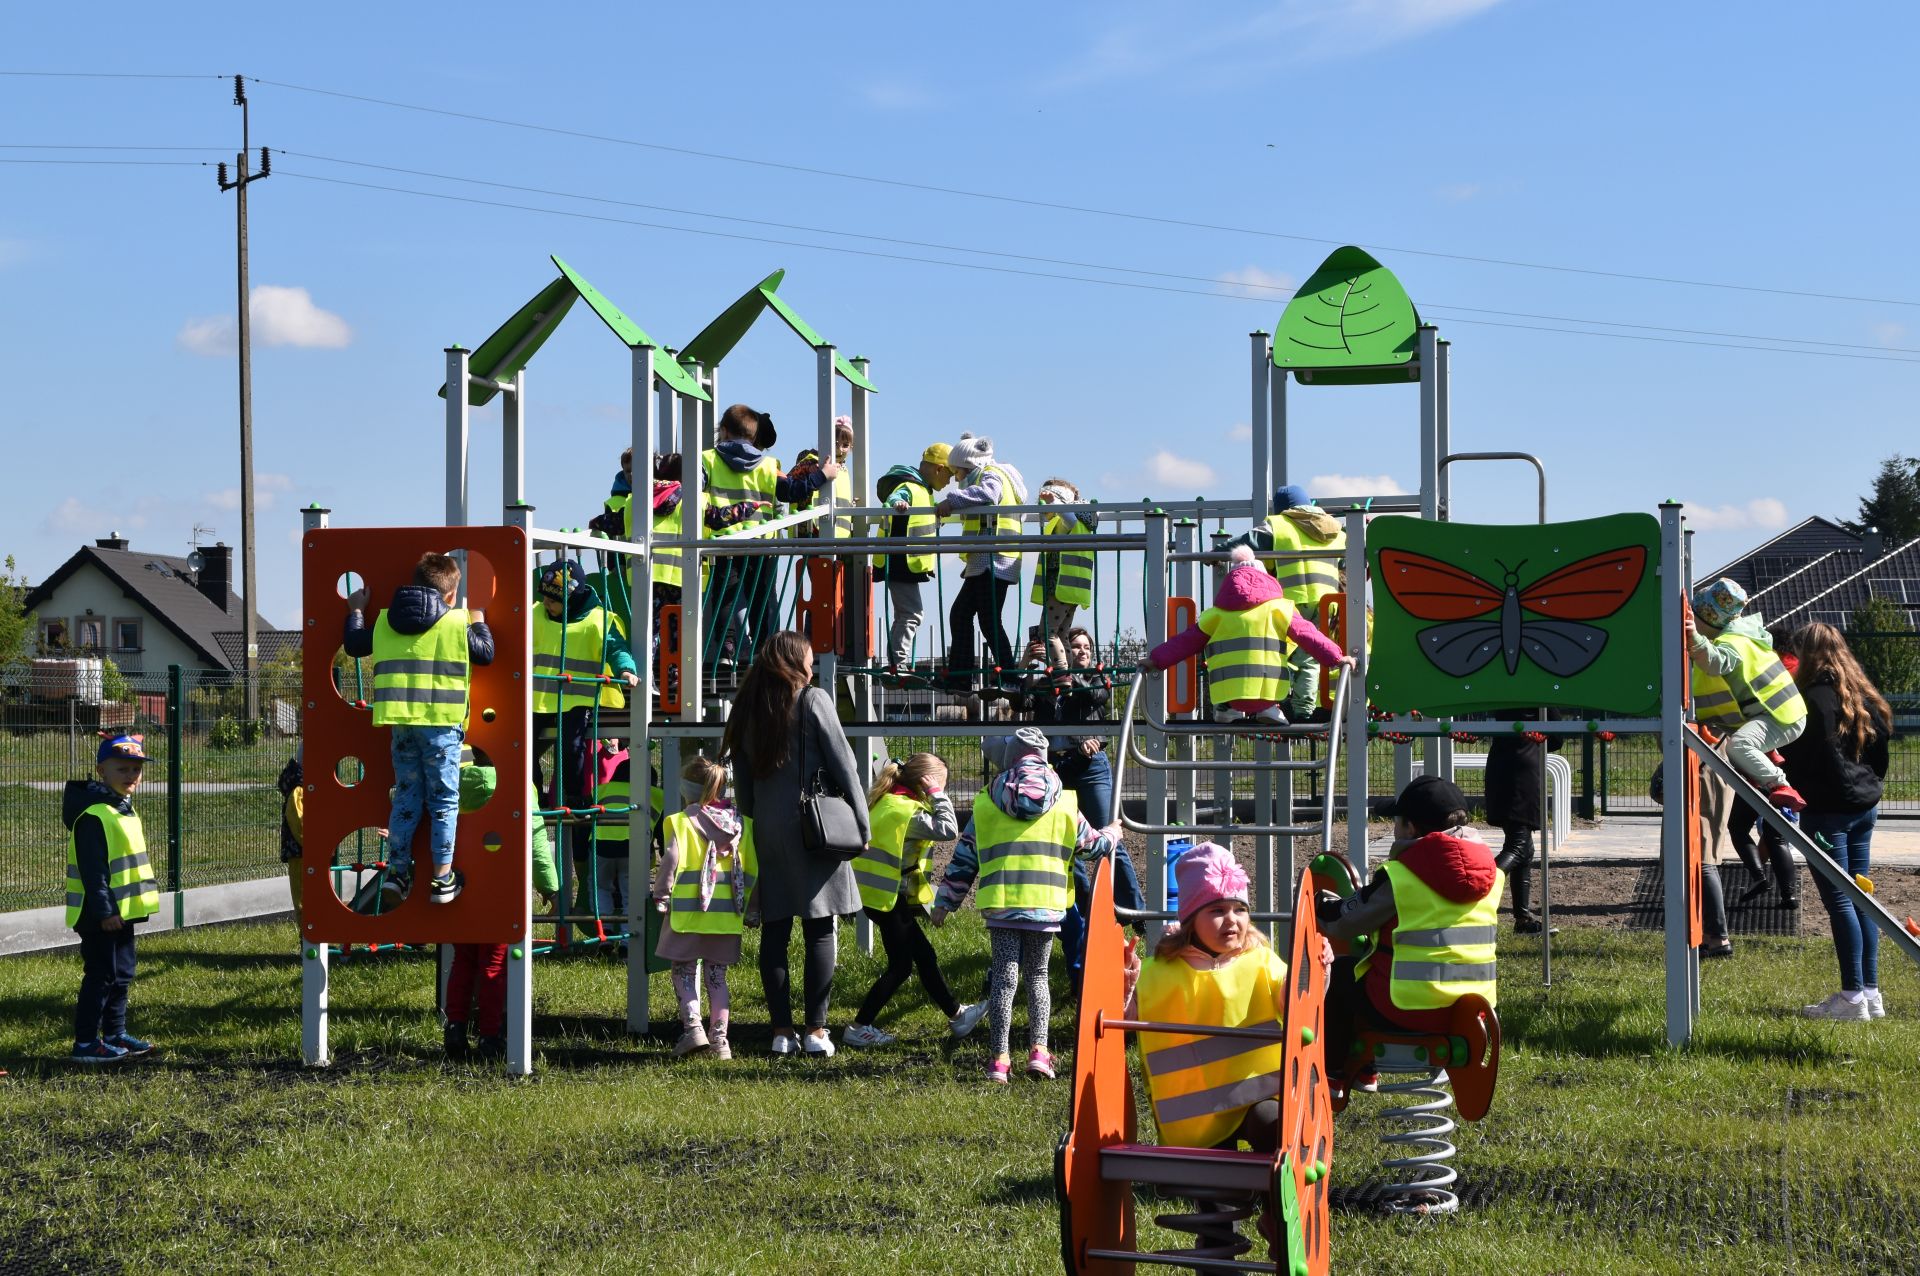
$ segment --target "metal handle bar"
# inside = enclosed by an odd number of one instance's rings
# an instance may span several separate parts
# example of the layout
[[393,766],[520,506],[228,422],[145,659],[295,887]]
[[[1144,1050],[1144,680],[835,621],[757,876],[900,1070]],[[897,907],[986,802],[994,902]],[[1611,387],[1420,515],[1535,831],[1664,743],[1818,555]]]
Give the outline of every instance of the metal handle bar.
[[1230,1027],[1224,1026],[1108,1018],[1102,1011],[1096,1021],[1096,1035],[1103,1035],[1107,1029],[1138,1032],[1142,1031],[1266,1041],[1279,1043],[1288,1040],[1288,1035],[1284,1027],[1266,1028]]

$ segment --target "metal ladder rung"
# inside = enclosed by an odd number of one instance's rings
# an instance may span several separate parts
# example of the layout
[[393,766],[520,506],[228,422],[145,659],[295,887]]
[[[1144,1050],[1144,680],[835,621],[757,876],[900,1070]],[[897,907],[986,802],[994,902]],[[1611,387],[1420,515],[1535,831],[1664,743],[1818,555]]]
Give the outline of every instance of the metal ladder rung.
[[1298,836],[1321,835],[1324,829],[1321,824],[1257,825],[1151,824],[1135,821],[1123,814],[1120,821],[1127,830],[1149,834],[1182,835],[1216,833],[1232,836]]
[[1272,1262],[1220,1259],[1141,1252],[1089,1248],[1085,1252],[1087,1257],[1138,1264],[1145,1263],[1184,1268],[1189,1270],[1205,1272],[1274,1273],[1280,1269]]

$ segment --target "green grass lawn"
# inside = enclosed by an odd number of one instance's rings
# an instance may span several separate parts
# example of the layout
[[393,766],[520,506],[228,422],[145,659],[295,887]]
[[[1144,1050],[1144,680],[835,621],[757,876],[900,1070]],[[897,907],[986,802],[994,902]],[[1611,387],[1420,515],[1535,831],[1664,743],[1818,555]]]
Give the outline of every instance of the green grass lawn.
[[[676,1062],[664,1020],[654,1040],[630,1041],[621,1029],[622,968],[606,957],[545,961],[536,973],[539,1075],[526,1081],[439,1061],[429,957],[357,959],[335,967],[335,1068],[310,1074],[297,1067],[299,982],[289,922],[165,934],[143,943],[132,1026],[167,1047],[163,1062],[96,1073],[64,1064],[77,956],[0,958],[0,1131],[0,1271],[21,1258],[32,1272],[416,1271],[1045,1272],[1060,1270],[1050,1157],[1067,1118],[1066,1083],[987,1087],[980,1040],[949,1049],[942,1020],[911,986],[897,1002],[897,1046],[816,1063],[770,1059],[752,952],[734,977],[738,1060]],[[1345,1211],[1334,1216],[1335,1271],[1385,1273],[1912,1271],[1919,1260],[1920,979],[1892,953],[1884,984],[1894,1017],[1868,1026],[1809,1024],[1791,1012],[1832,987],[1831,951],[1815,941],[1748,939],[1736,961],[1707,967],[1705,1017],[1696,1047],[1677,1055],[1663,1048],[1659,937],[1581,929],[1560,936],[1551,1000],[1538,989],[1538,945],[1504,937],[1506,1051],[1494,1112],[1459,1136],[1467,1214],[1427,1225]],[[1383,1100],[1361,1095],[1339,1125],[1335,1184],[1364,1186],[1380,1157],[1368,1116]],[[948,972],[964,997],[984,979],[984,935],[970,914],[937,934]],[[844,944],[834,1023],[843,1026],[878,965]],[[1060,996],[1054,1044],[1070,1042],[1071,1011]]]

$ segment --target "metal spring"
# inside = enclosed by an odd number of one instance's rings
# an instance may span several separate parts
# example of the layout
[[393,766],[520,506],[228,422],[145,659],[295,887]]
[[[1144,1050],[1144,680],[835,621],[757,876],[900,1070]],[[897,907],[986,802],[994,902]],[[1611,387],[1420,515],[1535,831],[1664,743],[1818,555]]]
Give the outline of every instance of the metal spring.
[[1196,1243],[1189,1247],[1155,1251],[1159,1256],[1220,1260],[1236,1260],[1252,1248],[1252,1241],[1238,1232],[1238,1223],[1254,1216],[1258,1208],[1258,1201],[1241,1192],[1188,1189],[1181,1194],[1191,1197],[1199,1208],[1192,1212],[1156,1214],[1154,1222],[1164,1229],[1192,1234]]
[[1382,1169],[1407,1172],[1408,1179],[1381,1188],[1383,1204],[1389,1211],[1430,1215],[1456,1213],[1459,1207],[1458,1196],[1450,1189],[1457,1180],[1457,1171],[1449,1162],[1457,1153],[1449,1138],[1458,1128],[1447,1112],[1453,1105],[1446,1070],[1435,1069],[1409,1079],[1379,1086],[1380,1093],[1416,1098],[1421,1101],[1381,1111],[1379,1119],[1409,1125],[1408,1129],[1383,1133],[1381,1142],[1409,1149],[1412,1155],[1382,1160]]

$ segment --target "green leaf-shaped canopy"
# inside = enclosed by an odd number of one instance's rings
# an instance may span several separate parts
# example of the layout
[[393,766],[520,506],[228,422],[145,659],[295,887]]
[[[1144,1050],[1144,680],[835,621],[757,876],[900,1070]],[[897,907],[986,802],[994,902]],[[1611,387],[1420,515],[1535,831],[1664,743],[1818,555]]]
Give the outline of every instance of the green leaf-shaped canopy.
[[642,329],[560,258],[553,256],[552,261],[579,294],[617,337],[631,349],[644,345],[654,345],[659,353],[653,364],[656,378],[665,381],[678,393],[702,400],[711,398],[706,391]]
[[1405,381],[1417,351],[1418,313],[1396,277],[1363,249],[1345,245],[1328,256],[1287,305],[1273,336],[1273,360],[1279,368],[1313,374],[1300,379],[1309,384],[1367,384]]
[[[469,373],[497,382],[511,379],[525,366],[557,327],[578,295],[566,278],[557,278],[551,282],[483,342],[469,357]],[[469,382],[468,401],[471,406],[484,406],[499,392],[494,386]],[[438,394],[444,398],[447,390],[444,383]]]
[[[716,367],[734,348],[764,311],[771,309],[812,348],[819,349],[829,343],[814,330],[776,293],[784,277],[784,270],[776,270],[735,301],[693,338],[681,352],[682,361],[699,363],[708,368]],[[836,349],[834,360],[837,373],[849,383],[870,391],[877,388]]]

